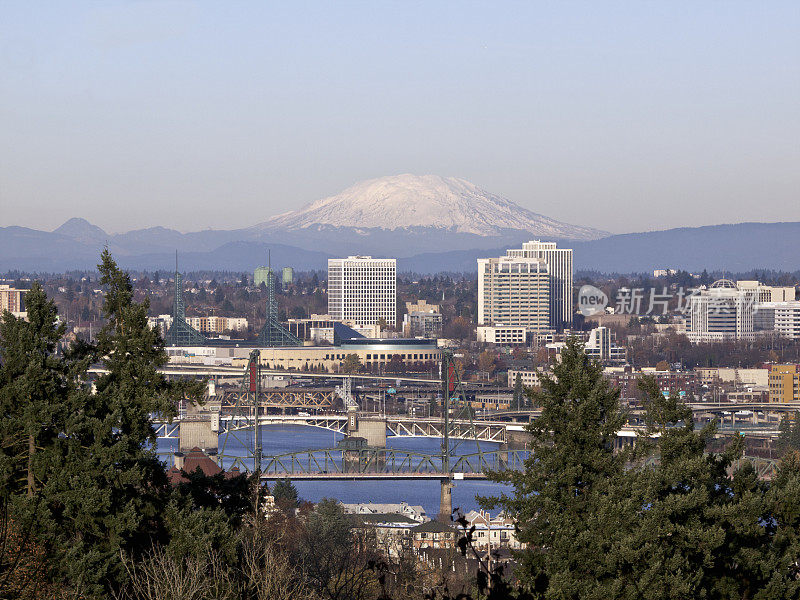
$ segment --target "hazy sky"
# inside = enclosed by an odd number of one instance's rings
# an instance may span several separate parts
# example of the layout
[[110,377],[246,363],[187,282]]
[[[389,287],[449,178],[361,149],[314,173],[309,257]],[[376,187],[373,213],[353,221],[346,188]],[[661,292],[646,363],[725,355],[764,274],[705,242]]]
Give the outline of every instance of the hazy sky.
[[744,221],[800,221],[800,1],[648,2],[375,2],[41,2],[0,0],[0,224],[52,229],[71,216],[82,216],[113,233],[156,224],[186,230],[242,227],[337,192],[358,180],[406,172],[460,176],[531,209],[563,221],[619,232]]

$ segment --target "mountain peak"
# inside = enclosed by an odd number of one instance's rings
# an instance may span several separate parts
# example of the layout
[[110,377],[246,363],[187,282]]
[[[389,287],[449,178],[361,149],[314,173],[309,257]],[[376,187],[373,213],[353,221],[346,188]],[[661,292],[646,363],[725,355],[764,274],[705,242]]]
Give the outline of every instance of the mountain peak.
[[52,232],[82,242],[93,242],[104,241],[108,239],[108,234],[99,227],[82,218],[73,217]]
[[265,230],[282,229],[302,229],[324,226],[395,230],[421,227],[439,229],[482,236],[497,235],[509,230],[525,231],[537,236],[549,238],[594,239],[605,236],[605,232],[566,224],[528,210],[503,197],[490,193],[463,179],[430,175],[401,174],[358,182],[340,193],[314,202],[297,211],[292,211],[273,217],[257,227]]

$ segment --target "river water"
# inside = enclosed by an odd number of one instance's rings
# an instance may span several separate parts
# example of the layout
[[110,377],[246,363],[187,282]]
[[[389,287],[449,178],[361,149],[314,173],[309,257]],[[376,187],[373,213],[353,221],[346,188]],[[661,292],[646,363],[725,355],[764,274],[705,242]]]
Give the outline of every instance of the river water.
[[[429,516],[434,517],[439,512],[440,483],[436,480],[382,480],[378,481],[300,481],[294,482],[302,499],[317,502],[324,498],[333,498],[345,503],[369,502],[384,503],[405,503],[423,506]],[[320,428],[295,425],[266,425],[261,427],[264,456],[270,456],[310,449],[334,448],[343,436]],[[492,496],[502,492],[511,493],[511,487],[486,481],[462,481],[454,481],[452,498],[453,508],[460,508],[465,512],[479,507],[475,495]],[[436,454],[441,452],[441,440],[436,438],[387,437],[387,447],[425,454]],[[245,456],[247,452],[245,445],[252,445],[252,431],[240,432],[238,437],[243,440],[244,445],[230,435],[226,443],[224,434],[219,437],[220,454],[227,456]],[[476,452],[479,446],[475,441],[453,442],[451,453],[460,455]],[[159,438],[157,448],[160,453],[171,452],[177,449],[177,440]],[[497,443],[481,442],[479,448],[485,452],[499,448]],[[224,458],[223,467],[229,466],[233,459]]]

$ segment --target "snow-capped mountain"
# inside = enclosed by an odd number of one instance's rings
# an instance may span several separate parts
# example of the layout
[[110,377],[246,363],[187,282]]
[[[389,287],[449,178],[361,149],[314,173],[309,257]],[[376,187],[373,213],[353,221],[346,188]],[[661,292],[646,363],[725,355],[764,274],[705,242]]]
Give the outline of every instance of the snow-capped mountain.
[[263,231],[313,229],[322,227],[397,230],[423,228],[445,229],[451,232],[481,236],[494,236],[510,230],[523,231],[537,237],[585,240],[601,238],[608,234],[594,229],[566,224],[528,210],[507,199],[490,193],[463,179],[430,175],[421,176],[404,174],[359,182],[338,194],[314,202],[300,209],[275,216],[255,227]]

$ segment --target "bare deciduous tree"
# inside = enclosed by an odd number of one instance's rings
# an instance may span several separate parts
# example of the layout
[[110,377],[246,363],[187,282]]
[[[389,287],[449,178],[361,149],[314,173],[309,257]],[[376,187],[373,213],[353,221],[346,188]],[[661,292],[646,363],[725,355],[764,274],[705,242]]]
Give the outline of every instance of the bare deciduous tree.
[[231,573],[217,553],[211,550],[206,555],[176,558],[162,548],[156,548],[143,559],[136,562],[124,556],[123,563],[128,575],[128,584],[114,595],[116,600],[223,600],[235,598],[235,583],[231,577]]

